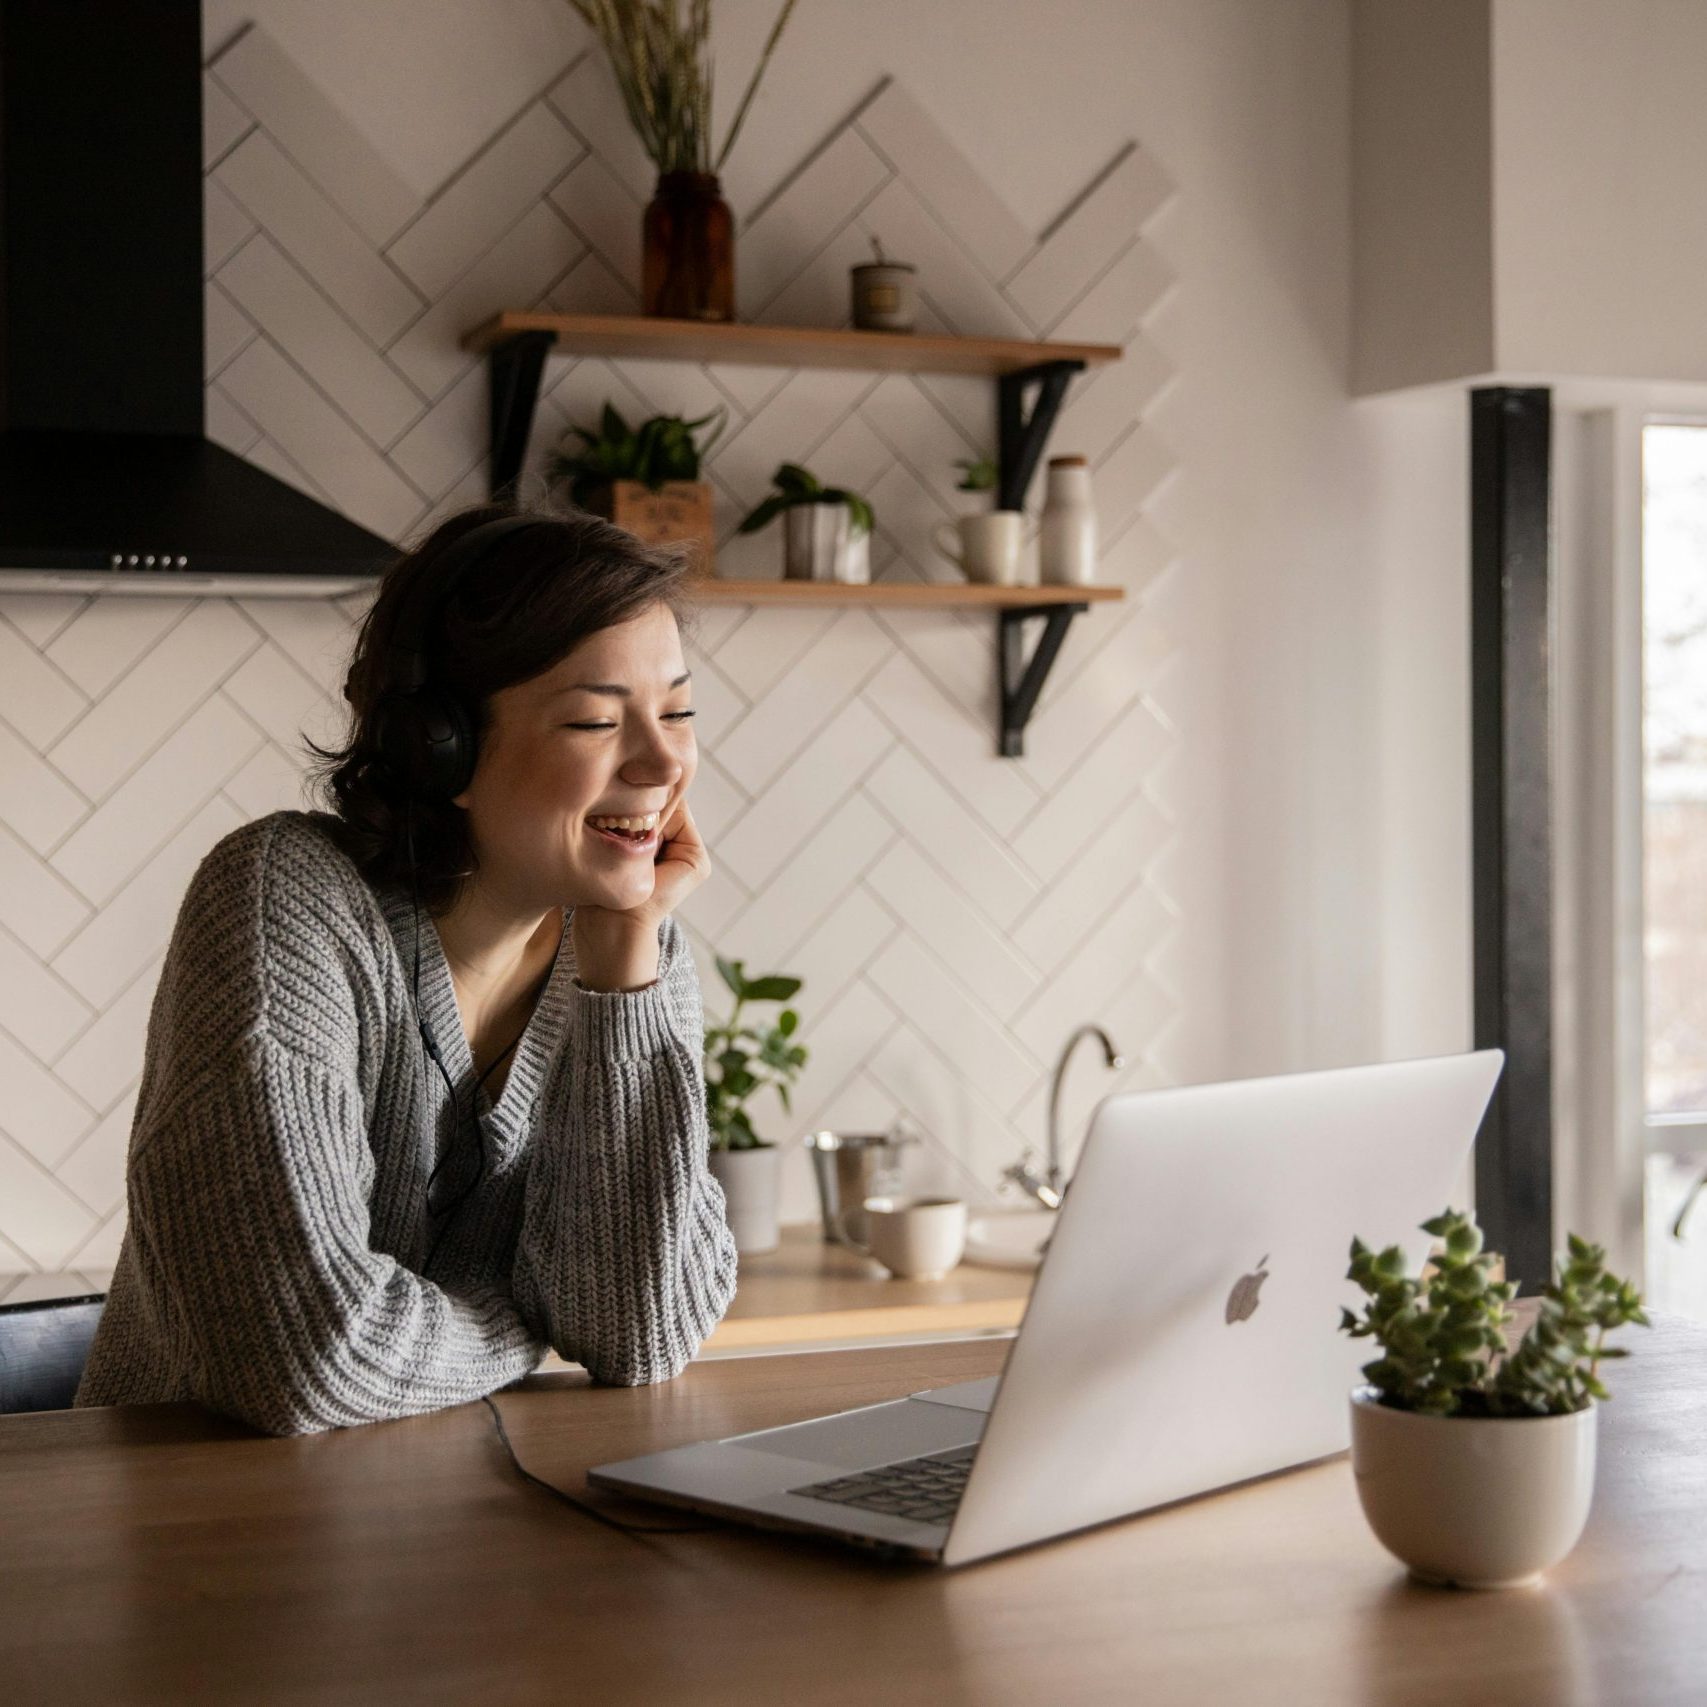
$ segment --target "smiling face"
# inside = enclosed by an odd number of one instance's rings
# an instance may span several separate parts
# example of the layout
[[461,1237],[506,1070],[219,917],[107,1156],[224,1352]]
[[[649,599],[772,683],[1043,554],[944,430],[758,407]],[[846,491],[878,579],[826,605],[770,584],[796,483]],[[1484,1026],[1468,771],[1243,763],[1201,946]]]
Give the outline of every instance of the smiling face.
[[[662,830],[686,793],[698,766],[690,689],[676,618],[667,605],[654,604],[634,620],[594,633],[544,673],[494,693],[472,782],[455,801],[467,811],[482,885],[518,912],[587,904],[624,911],[650,899]],[[608,818],[629,818],[629,833],[594,823]]]

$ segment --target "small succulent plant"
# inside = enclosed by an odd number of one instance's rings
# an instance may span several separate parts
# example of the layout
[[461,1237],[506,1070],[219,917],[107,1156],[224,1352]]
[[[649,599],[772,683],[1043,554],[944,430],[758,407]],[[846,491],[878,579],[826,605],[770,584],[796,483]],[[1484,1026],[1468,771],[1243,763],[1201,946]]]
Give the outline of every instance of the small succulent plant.
[[723,1024],[705,1030],[707,1114],[714,1149],[760,1148],[763,1144],[742,1104],[767,1084],[774,1085],[785,1110],[790,1111],[789,1086],[808,1059],[808,1049],[792,1040],[800,1016],[786,1006],[773,1026],[764,1029],[740,1023],[743,1005],[752,1001],[788,1001],[801,987],[802,979],[779,975],[749,978],[742,961],[716,957],[717,970],[736,998],[733,1011]]
[[954,465],[962,471],[962,477],[956,484],[956,489],[964,491],[992,491],[998,483],[999,472],[995,460],[988,458],[958,460]]
[[1421,1277],[1406,1275],[1404,1254],[1396,1244],[1376,1253],[1354,1238],[1347,1275],[1369,1298],[1361,1317],[1343,1309],[1340,1328],[1353,1338],[1373,1338],[1384,1355],[1362,1367],[1365,1377],[1389,1407],[1443,1416],[1512,1417],[1568,1414],[1610,1396],[1598,1373],[1601,1361],[1628,1355],[1625,1349],[1604,1344],[1607,1332],[1626,1324],[1649,1325],[1635,1285],[1606,1272],[1605,1251],[1573,1234],[1549,1284],[1541,1291],[1538,1316],[1516,1348],[1509,1351],[1505,1331],[1516,1286],[1492,1277],[1497,1258],[1483,1250],[1483,1234],[1472,1215],[1450,1209],[1421,1225],[1441,1243]]

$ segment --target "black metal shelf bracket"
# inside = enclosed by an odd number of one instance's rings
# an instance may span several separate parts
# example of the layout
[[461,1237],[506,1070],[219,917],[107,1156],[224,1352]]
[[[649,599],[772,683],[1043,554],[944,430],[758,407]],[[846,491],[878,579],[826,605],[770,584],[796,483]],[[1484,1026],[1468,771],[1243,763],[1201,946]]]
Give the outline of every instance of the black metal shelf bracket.
[[540,389],[545,359],[557,340],[551,331],[529,331],[516,334],[492,345],[489,354],[490,400],[490,439],[489,492],[493,499],[512,494],[526,453]]
[[[999,662],[1001,713],[999,752],[1003,757],[1022,757],[1024,752],[1023,735],[1043,686],[1058,655],[1073,617],[1090,609],[1086,602],[1003,609],[999,613]],[[1045,619],[1045,626],[1028,663],[1024,661],[1022,623],[1035,616]]]
[[[1075,359],[1053,360],[998,376],[998,508],[1020,511],[1071,378],[1086,367],[1083,361]],[[1036,381],[1040,389],[1028,415],[1024,408],[1025,388]]]

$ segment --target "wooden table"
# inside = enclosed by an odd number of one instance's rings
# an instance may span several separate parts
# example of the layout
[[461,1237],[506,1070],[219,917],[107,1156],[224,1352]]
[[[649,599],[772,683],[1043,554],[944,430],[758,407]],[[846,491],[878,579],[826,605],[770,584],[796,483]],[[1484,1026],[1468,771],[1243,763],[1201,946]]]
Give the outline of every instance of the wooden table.
[[[1707,1701],[1707,1330],[1664,1322],[1614,1372],[1619,1396],[1605,1409],[1597,1502],[1584,1541],[1541,1589],[1484,1595],[1413,1587],[1366,1531],[1343,1459],[953,1571],[893,1564],[816,1540],[736,1530],[639,1538],[607,1530],[516,1477],[482,1405],[309,1437],[270,1440],[181,1405],[0,1418],[0,1697],[8,1703],[607,1703],[968,1707],[1110,1703],[1380,1704],[1384,1707],[1630,1707]],[[579,1374],[536,1375],[498,1398],[523,1464],[579,1492],[586,1466],[622,1455],[805,1416],[995,1372],[1006,1346],[988,1341],[700,1362],[673,1383],[637,1389],[590,1388]],[[606,1507],[643,1522],[683,1523],[685,1515],[617,1500]]]

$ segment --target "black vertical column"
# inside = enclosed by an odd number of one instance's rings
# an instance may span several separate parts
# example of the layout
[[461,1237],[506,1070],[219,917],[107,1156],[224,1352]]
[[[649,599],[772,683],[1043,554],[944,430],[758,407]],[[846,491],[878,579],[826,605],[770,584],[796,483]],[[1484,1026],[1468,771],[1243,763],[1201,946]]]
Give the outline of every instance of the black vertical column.
[[1472,841],[1475,1043],[1505,1049],[1506,1067],[1481,1129],[1475,1152],[1478,1216],[1492,1248],[1505,1253],[1509,1276],[1534,1291],[1549,1275],[1552,1249],[1552,985],[1550,392],[1544,388],[1488,387],[1471,392],[1471,641]]

